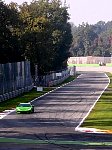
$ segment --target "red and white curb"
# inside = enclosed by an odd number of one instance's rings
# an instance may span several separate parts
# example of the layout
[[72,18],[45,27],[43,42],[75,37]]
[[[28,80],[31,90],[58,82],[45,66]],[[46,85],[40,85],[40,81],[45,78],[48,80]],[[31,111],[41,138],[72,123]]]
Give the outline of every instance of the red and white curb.
[[102,94],[109,85],[110,81],[109,77],[105,74],[106,78],[107,77],[109,81],[105,88],[104,89],[101,93],[100,95],[95,102],[86,115],[81,121],[77,127],[76,126],[75,131],[89,133],[108,133],[112,134],[112,130],[104,130],[93,128],[81,127],[81,125],[82,125],[84,121],[90,113],[99,99],[100,98]]
[[87,133],[103,133],[112,134],[112,130],[104,130],[93,128],[80,127],[76,127],[75,130],[75,131]]
[[74,129],[76,130],[75,131],[87,133],[110,133],[108,131],[110,130],[102,130],[94,128],[90,128],[82,127],[78,127]]
[[2,119],[6,116],[15,111],[16,110],[6,110],[0,113],[0,119]]

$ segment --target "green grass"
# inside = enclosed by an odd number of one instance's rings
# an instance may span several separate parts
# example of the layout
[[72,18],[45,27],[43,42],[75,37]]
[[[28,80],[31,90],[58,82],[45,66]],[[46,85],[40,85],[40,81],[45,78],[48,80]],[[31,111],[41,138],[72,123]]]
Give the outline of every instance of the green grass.
[[75,79],[76,77],[69,76],[71,77],[68,78],[63,82],[55,87],[47,87],[42,89],[45,89],[41,92],[37,92],[36,89],[32,89],[30,92],[24,93],[22,95],[15,98],[10,99],[6,101],[0,103],[0,112],[5,111],[3,110],[13,109],[20,103],[30,102],[32,100],[39,97],[39,96],[43,95],[48,92],[54,89],[58,86],[60,86],[71,81]]
[[107,73],[107,74],[110,79],[110,83],[108,87],[102,95],[89,115],[86,119],[82,125],[82,127],[88,127],[107,130],[112,130],[112,75],[111,73]]
[[112,67],[112,63],[107,63],[106,66],[111,67]]
[[99,67],[99,64],[69,64],[69,66],[70,66],[73,67],[71,66],[82,67]]
[[[80,67],[100,67],[99,64],[68,64],[68,66],[72,66],[71,67],[73,66]],[[111,67],[112,67],[112,63],[107,63],[106,66]]]
[[53,90],[53,88],[43,88],[45,89],[41,92],[37,92],[36,89],[33,89],[29,92],[22,94],[22,95],[15,98],[10,99],[6,101],[0,103],[0,112],[1,112],[8,109],[13,109],[14,108],[20,103],[30,102],[32,100],[48,92],[49,91]]
[[54,87],[57,87],[63,85],[72,81],[78,76],[78,74],[75,76],[71,76],[63,81],[61,84],[58,84]]

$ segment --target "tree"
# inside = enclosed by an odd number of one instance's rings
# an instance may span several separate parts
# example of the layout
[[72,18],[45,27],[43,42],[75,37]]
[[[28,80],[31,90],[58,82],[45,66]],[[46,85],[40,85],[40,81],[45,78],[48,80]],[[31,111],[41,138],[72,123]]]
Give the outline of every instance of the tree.
[[[69,18],[69,16],[67,12],[67,7],[61,5],[61,2],[58,0],[51,0],[53,1],[47,0],[41,0],[37,1],[32,1],[30,5],[26,3],[24,3],[20,6],[20,10],[19,15],[20,13],[20,17],[23,21],[23,24],[21,28],[22,33],[21,35],[21,39],[24,51],[24,56],[31,61],[33,65],[38,64],[39,75],[49,71],[54,71],[58,69],[63,69],[61,68],[66,67],[65,64],[65,60],[67,63],[67,59],[69,56],[69,50],[72,39],[71,28],[70,24],[67,22]],[[58,63],[57,65],[57,61],[58,59]]]
[[13,62],[22,60],[22,59],[19,47],[18,37],[14,34],[13,33],[13,29],[16,28],[18,21],[17,22],[18,16],[16,10],[11,9],[5,4],[1,1],[0,2],[0,63],[2,63]]
[[1,62],[5,63],[6,62],[12,62],[20,60],[26,60],[24,59],[30,60],[33,70],[34,70],[35,65],[38,65],[38,73],[41,74],[45,74],[46,72],[53,71],[65,68],[67,65],[67,60],[69,56],[69,49],[72,41],[71,26],[68,22],[69,16],[66,5],[62,6],[61,1],[59,0],[40,0],[36,1],[32,1],[29,5],[26,1],[21,5],[12,2],[8,5],[7,5],[2,2],[0,2],[0,18],[1,22],[0,27],[0,40],[1,44],[0,51]]
[[93,25],[88,25],[83,23],[83,24],[77,27],[77,28],[72,25],[73,41],[71,49],[70,49],[74,57],[75,56],[86,56],[90,55],[97,56],[110,57],[112,53],[112,21],[108,21],[106,24],[104,21],[99,21],[97,24]]
[[93,27],[91,25],[87,24],[82,23],[84,24],[80,25],[76,31],[76,32],[73,36],[74,38],[73,43],[74,47],[78,47],[77,48],[79,50],[74,49],[77,51],[76,56],[86,56],[93,55],[95,46],[94,43],[94,42],[98,36],[93,30]]

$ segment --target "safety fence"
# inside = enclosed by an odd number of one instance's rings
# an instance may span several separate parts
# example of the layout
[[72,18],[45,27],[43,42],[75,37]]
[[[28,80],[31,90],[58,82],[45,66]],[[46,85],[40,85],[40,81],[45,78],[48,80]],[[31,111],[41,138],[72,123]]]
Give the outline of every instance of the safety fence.
[[0,101],[3,101],[17,96],[32,89],[33,88],[33,84],[32,80],[33,82],[30,72],[30,63],[29,61],[25,61],[23,62],[10,63],[4,64],[0,64]]
[[50,72],[43,76],[36,76],[32,77],[30,71],[30,62],[28,61],[23,61],[25,62],[10,63],[4,64],[0,64],[0,102],[8,99],[16,97],[21,94],[25,92],[27,92],[31,90],[34,86],[36,87],[40,86],[45,87],[49,87],[54,86],[61,83],[71,75],[75,75],[75,68],[71,67],[73,68],[70,67],[63,70],[60,70],[56,72]]
[[112,57],[98,57],[92,56],[89,56],[85,57],[70,57],[68,60],[68,64],[99,64],[101,62],[105,64],[108,63],[112,63]]
[[50,86],[48,87],[56,85],[62,82],[67,78],[70,76],[70,69],[66,68],[68,69],[57,71],[59,72],[51,72],[44,76],[40,76],[34,77],[34,85],[37,86],[46,86],[44,87]]

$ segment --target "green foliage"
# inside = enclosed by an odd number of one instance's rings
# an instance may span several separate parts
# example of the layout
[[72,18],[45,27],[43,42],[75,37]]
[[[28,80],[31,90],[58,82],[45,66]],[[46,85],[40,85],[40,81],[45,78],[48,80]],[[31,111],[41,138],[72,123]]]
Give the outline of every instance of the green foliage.
[[92,56],[101,56],[110,57],[112,52],[112,22],[108,22],[106,23],[102,21],[99,21],[98,23],[94,25],[84,24],[80,25],[77,27],[76,27],[72,24],[73,41],[71,49],[70,49],[73,56],[87,56],[91,55]]
[[58,0],[51,0],[53,1],[45,0],[40,0],[38,1],[32,1],[31,4],[24,3],[19,7],[20,9],[20,17],[23,21],[23,26],[21,27],[22,31],[21,37],[22,45],[24,50],[24,54],[25,58],[30,60],[34,67],[35,64],[39,65],[38,66],[38,72],[39,74],[43,74],[46,72],[50,71],[54,71],[58,69],[63,69],[61,68],[66,67],[65,62],[69,56],[69,50],[72,40],[71,27],[69,23],[67,22],[69,18],[69,16],[67,12],[67,7],[61,5],[61,2]]
[[18,21],[19,23],[18,15],[17,11],[14,9],[12,9],[5,4],[1,1],[0,2],[0,63],[2,63],[13,62],[22,60],[21,53],[19,47],[19,42],[18,38],[16,34],[14,34],[14,29],[18,27]]
[[64,5],[63,7],[60,0],[39,0],[37,1],[32,1],[29,5],[26,1],[21,5],[12,2],[8,5],[7,5],[2,2],[0,2],[0,18],[1,22],[0,27],[0,34],[1,32],[0,38],[1,46],[0,48],[1,52],[0,56],[2,61],[7,62],[17,61],[23,59],[23,58],[29,60],[30,60],[33,69],[31,70],[34,70],[35,64],[38,65],[38,74],[45,74],[46,72],[59,70],[66,67],[67,65],[67,60],[69,56],[69,49],[71,45],[72,39],[71,29],[71,25],[68,23],[69,15],[67,11],[68,8]]

